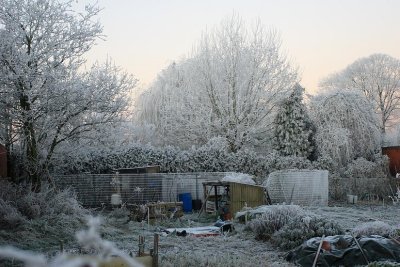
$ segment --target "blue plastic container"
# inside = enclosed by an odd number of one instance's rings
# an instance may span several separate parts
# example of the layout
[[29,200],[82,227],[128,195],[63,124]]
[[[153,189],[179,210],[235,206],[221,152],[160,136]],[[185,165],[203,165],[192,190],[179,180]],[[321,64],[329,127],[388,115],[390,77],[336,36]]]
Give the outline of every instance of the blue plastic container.
[[182,201],[183,203],[183,211],[187,213],[190,212],[192,212],[192,198],[191,193],[183,193],[178,195],[179,199],[179,201]]

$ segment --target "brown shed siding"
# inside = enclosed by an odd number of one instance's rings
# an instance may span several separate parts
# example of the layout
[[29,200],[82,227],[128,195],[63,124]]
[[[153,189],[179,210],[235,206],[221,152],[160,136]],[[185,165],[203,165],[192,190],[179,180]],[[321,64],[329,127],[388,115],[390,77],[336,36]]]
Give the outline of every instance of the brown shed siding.
[[247,207],[254,207],[266,204],[264,192],[264,188],[260,186],[250,185],[230,182],[229,184],[230,192],[230,211],[232,215],[239,211],[244,207],[247,202]]
[[396,173],[400,173],[400,146],[394,146],[390,147],[383,147],[382,149],[382,153],[383,155],[387,155],[389,158],[389,166],[390,172],[392,176],[396,176]]
[[4,146],[0,144],[0,177],[7,177],[7,152],[5,147]]

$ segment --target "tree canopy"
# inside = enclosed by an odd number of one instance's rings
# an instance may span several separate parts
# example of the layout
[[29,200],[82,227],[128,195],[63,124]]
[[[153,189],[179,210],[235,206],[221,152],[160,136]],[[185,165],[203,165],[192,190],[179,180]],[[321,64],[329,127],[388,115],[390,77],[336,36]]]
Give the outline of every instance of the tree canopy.
[[0,0],[0,105],[1,139],[10,149],[17,144],[25,152],[25,170],[34,186],[38,186],[58,145],[67,140],[77,139],[82,134],[97,128],[106,123],[111,123],[119,119],[122,113],[126,109],[128,92],[135,85],[135,79],[124,73],[110,61],[103,64],[96,64],[88,70],[83,69],[85,61],[82,57],[95,43],[102,33],[102,27],[95,19],[99,11],[96,5],[88,5],[83,13],[73,12],[71,6],[73,1],[43,0],[28,1],[24,0]]
[[[161,137],[168,143],[178,139],[180,144],[204,144],[209,138],[218,136],[226,138],[231,151],[235,151],[257,139],[265,140],[265,135],[272,127],[273,113],[279,100],[287,95],[291,87],[298,81],[297,70],[293,68],[281,50],[281,41],[277,32],[272,29],[267,29],[259,23],[250,30],[240,18],[234,16],[223,21],[221,25],[212,31],[204,33],[195,50],[189,58],[173,64],[161,73],[155,83],[142,96],[139,101],[140,118],[144,121],[154,123]],[[154,104],[154,108],[150,107],[149,103]]]
[[310,102],[310,115],[316,127],[316,139],[318,156],[329,156],[338,166],[344,166],[355,159],[361,157],[372,160],[375,153],[379,152],[381,141],[381,136],[378,124],[378,119],[370,102],[359,92],[343,90],[341,91],[335,91],[321,94],[312,98]]
[[396,119],[400,105],[400,60],[384,54],[374,54],[370,56],[358,59],[343,70],[330,76],[321,82],[321,88],[326,90],[339,89],[356,90],[362,92],[373,105],[380,118],[380,126],[383,134],[390,125],[390,122]]

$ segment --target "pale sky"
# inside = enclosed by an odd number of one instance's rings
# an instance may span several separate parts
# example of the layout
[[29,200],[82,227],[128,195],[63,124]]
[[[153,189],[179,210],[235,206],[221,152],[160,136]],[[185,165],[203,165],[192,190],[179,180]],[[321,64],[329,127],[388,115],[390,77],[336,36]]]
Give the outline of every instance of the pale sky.
[[[400,59],[400,0],[246,0],[141,0],[98,0],[99,6],[104,8],[100,14],[99,19],[104,28],[107,41],[100,41],[88,55],[89,62],[96,60],[103,61],[108,57],[112,58],[116,64],[139,79],[142,86],[152,82],[160,71],[173,61],[181,58],[189,54],[204,30],[215,27],[224,19],[234,13],[240,15],[245,22],[250,23],[259,18],[266,27],[272,26],[280,32],[284,50],[293,63],[300,68],[302,79],[301,83],[309,93],[316,92],[319,80],[333,72],[341,70],[357,59],[375,53],[384,53]],[[77,0],[78,4],[93,2],[88,0]]]

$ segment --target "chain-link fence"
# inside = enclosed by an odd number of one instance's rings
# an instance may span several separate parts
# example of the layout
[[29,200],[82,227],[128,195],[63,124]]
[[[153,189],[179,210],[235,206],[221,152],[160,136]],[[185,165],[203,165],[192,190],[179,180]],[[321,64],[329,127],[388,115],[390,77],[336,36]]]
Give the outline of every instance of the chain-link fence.
[[230,173],[222,172],[211,172],[209,173],[203,172],[201,173],[156,173],[134,174],[89,174],[67,175],[57,175],[53,177],[56,185],[60,188],[72,187],[77,194],[78,199],[85,207],[97,207],[110,205],[112,196],[117,193],[121,198],[122,203],[133,204],[139,204],[158,201],[169,202],[177,201],[179,194],[190,193],[193,199],[204,201],[204,195],[203,182],[214,181],[220,180]]

